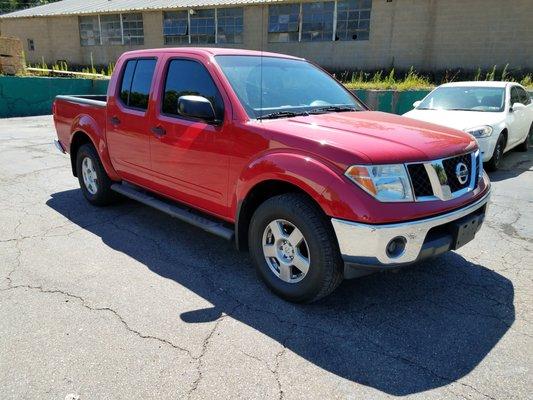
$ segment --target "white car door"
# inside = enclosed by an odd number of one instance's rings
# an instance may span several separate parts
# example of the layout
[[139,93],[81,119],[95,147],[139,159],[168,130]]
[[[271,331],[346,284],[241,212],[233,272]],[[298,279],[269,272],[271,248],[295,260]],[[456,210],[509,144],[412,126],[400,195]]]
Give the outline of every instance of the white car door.
[[512,106],[517,103],[523,104],[520,94],[520,87],[513,85],[510,89],[510,101],[508,110],[508,138],[507,149],[521,142],[529,130],[528,119],[528,111],[527,107],[521,108],[516,108]]

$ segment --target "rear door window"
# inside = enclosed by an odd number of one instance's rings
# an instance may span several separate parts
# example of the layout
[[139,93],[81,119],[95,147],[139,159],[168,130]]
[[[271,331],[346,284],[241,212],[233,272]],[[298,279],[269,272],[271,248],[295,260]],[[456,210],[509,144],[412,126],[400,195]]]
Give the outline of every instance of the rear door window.
[[138,59],[136,60],[129,60],[125,66],[121,85],[120,98],[124,105],[133,108],[144,110],[148,108],[149,95],[151,86],[156,64],[156,59]]
[[520,103],[520,97],[516,86],[514,86],[511,88],[511,92],[510,101],[511,106],[516,103]]
[[219,92],[210,74],[202,64],[196,61],[181,59],[175,59],[170,61],[167,72],[162,108],[162,113],[173,116],[178,116],[177,107],[179,97],[186,95],[196,95],[204,97],[210,100],[214,107],[217,119],[223,120],[223,101]]
[[530,96],[525,90],[520,87],[516,87],[518,91],[518,95],[521,103],[525,105],[529,105],[531,101]]

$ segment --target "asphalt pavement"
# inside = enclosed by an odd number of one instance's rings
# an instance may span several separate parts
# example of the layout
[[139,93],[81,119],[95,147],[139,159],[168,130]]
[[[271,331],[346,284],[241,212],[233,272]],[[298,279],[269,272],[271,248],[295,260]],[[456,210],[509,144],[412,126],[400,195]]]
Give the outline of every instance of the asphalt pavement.
[[533,149],[528,153],[510,152],[504,159],[502,170],[492,175],[493,194],[485,224],[475,240],[459,250],[397,272],[381,273],[343,283],[333,295],[313,305],[294,305],[278,299],[259,282],[247,254],[235,251],[232,244],[128,199],[108,208],[93,208],[83,198],[70,169],[69,159],[51,146],[55,133],[50,116],[0,120],[0,398],[5,399],[357,399],[379,399],[400,396],[421,399],[528,399],[533,391],[532,375],[533,163]]

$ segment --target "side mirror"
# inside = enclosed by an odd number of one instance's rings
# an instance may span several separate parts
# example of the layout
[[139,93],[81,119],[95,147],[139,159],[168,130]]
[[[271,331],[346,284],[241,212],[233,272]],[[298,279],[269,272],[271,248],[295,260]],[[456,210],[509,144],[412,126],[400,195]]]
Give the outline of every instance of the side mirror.
[[418,100],[420,101],[416,101],[412,104],[413,106],[413,108],[417,108],[421,103],[423,101]]
[[511,112],[523,109],[526,107],[524,104],[520,103],[513,103],[510,109]]
[[209,122],[216,122],[216,116],[214,108],[210,100],[204,97],[195,95],[185,95],[179,97],[178,102],[178,114],[186,117],[190,117],[195,118]]

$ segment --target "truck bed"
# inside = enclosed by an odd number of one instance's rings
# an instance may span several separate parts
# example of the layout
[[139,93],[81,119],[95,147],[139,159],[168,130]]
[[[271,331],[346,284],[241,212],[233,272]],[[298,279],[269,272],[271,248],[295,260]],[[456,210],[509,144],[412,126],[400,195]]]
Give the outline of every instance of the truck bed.
[[55,100],[61,100],[73,103],[93,105],[99,107],[106,107],[107,103],[107,95],[58,95]]
[[[98,129],[105,130],[106,125],[107,105],[107,95],[61,95],[56,97],[53,107],[54,121],[58,135],[59,141],[64,150],[69,152],[71,139],[73,133],[73,125],[82,121],[86,125],[88,124]],[[105,132],[98,132],[102,134]]]

